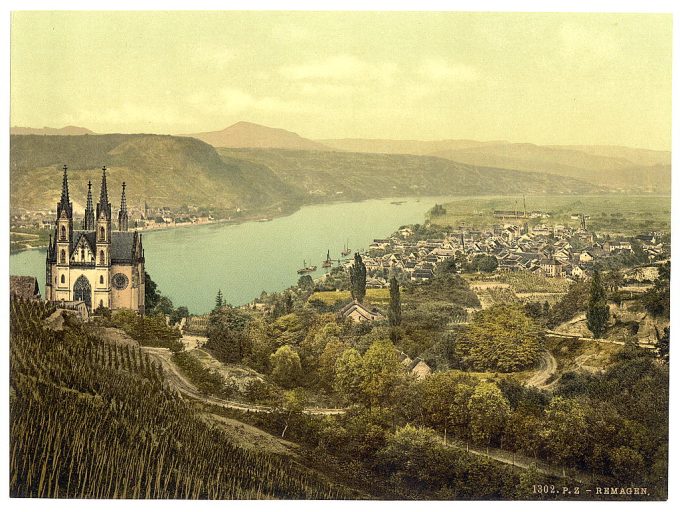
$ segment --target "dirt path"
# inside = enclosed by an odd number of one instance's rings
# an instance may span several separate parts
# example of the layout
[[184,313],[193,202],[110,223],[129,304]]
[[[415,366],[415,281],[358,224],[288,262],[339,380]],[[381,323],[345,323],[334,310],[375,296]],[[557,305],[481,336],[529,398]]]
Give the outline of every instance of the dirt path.
[[539,362],[539,367],[535,374],[531,378],[526,381],[526,385],[531,387],[544,388],[549,386],[547,382],[557,370],[557,362],[553,355],[547,350],[541,354]]
[[[195,386],[184,377],[172,360],[172,352],[167,348],[143,347],[141,349],[161,364],[164,370],[169,384],[183,395],[210,405],[249,412],[270,413],[274,411],[275,407],[244,403],[222,399],[201,393]],[[345,409],[315,408],[306,408],[303,412],[307,414],[316,415],[336,415],[345,413]]]

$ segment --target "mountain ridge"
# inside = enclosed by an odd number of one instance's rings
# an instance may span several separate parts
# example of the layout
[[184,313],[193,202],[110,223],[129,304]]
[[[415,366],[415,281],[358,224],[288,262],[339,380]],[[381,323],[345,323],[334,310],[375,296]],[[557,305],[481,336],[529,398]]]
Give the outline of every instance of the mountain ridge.
[[244,121],[240,121],[222,130],[209,132],[202,132],[183,135],[199,139],[215,147],[235,147],[295,149],[328,151],[330,148],[320,143],[302,137],[296,133],[283,129],[270,127]]

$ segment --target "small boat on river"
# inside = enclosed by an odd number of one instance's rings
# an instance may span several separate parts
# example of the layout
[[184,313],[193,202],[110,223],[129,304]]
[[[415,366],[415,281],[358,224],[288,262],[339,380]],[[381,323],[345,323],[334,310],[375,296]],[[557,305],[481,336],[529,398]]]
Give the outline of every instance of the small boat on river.
[[305,274],[313,272],[317,270],[317,266],[313,265],[308,266],[306,265],[306,261],[303,260],[303,268],[297,270],[298,275],[299,274]]
[[329,252],[328,250],[326,259],[323,263],[322,266],[324,268],[328,268],[332,267],[332,261],[330,257],[330,251]]
[[346,243],[341,253],[342,256],[346,256],[350,254],[351,253],[351,249],[348,247],[348,243]]

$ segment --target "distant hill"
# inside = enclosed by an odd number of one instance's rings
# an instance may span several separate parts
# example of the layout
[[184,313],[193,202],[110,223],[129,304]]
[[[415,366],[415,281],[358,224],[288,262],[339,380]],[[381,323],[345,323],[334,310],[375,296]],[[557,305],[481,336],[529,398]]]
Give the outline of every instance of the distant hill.
[[82,211],[86,196],[88,179],[92,179],[97,195],[102,165],[107,165],[110,187],[110,199],[113,205],[119,204],[120,183],[126,180],[128,205],[141,208],[146,200],[150,205],[176,207],[184,205],[219,208],[265,208],[281,203],[299,204],[300,199],[293,196],[289,187],[282,183],[274,173],[263,166],[244,161],[220,157],[212,146],[193,138],[142,134],[110,134],[70,137],[25,135],[10,137],[10,185],[12,206],[33,209],[53,208],[59,198],[61,187],[61,166],[68,163],[71,196],[76,211]]
[[499,144],[505,143],[505,141],[487,141],[487,142],[471,140],[437,140],[431,141],[409,140],[375,139],[355,139],[348,138],[344,139],[322,139],[317,141],[336,150],[345,151],[371,153],[406,154],[421,155],[427,155],[442,151],[468,148]]
[[203,141],[215,147],[244,148],[280,148],[306,150],[328,150],[329,148],[317,142],[302,137],[295,133],[282,129],[274,128],[247,122],[239,122],[220,131],[196,133],[186,135]]
[[120,183],[126,181],[128,205],[132,208],[141,208],[145,201],[150,205],[176,207],[184,205],[227,210],[288,211],[302,204],[399,196],[431,195],[582,194],[602,192],[602,188],[576,179],[544,174],[469,165],[431,156],[399,155],[250,148],[215,148],[195,138],[144,134],[110,134],[67,137],[28,135],[13,135],[10,139],[10,188],[13,208],[41,209],[54,208],[61,192],[61,166],[68,163],[71,198],[77,212],[83,212],[88,180],[92,180],[97,195],[101,165],[108,165],[110,200],[116,209],[120,199]]
[[66,126],[62,128],[52,128],[48,127],[40,128],[20,127],[14,126],[10,128],[10,135],[76,135],[95,134],[90,130],[84,127],[70,126]]
[[235,149],[221,148],[217,151],[223,157],[244,160],[265,166],[273,171],[281,181],[304,196],[317,201],[338,199],[353,200],[384,197],[424,195],[466,195],[547,194],[585,194],[602,192],[602,188],[576,179],[529,172],[468,165],[430,156],[378,154],[339,152],[318,152],[268,149]]
[[338,150],[393,154],[398,153],[435,156],[471,165],[540,172],[581,179],[598,186],[605,186],[613,191],[670,193],[670,176],[671,152],[617,146],[545,146],[494,141],[451,140],[429,141],[367,139],[336,139],[319,141]]

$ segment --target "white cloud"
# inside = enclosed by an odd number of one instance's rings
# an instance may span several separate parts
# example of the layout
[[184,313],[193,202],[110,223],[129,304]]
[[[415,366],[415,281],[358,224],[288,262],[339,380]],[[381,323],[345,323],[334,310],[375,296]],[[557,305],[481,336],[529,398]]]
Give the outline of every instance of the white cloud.
[[478,73],[474,68],[466,64],[450,63],[442,59],[427,59],[421,64],[419,71],[420,75],[433,81],[439,81],[468,82],[478,79]]
[[296,81],[304,80],[308,81],[321,80],[347,81],[362,80],[374,80],[392,84],[393,77],[398,71],[398,66],[392,62],[378,63],[370,63],[350,55],[335,55],[322,60],[291,66],[282,67],[280,71],[283,77]]

